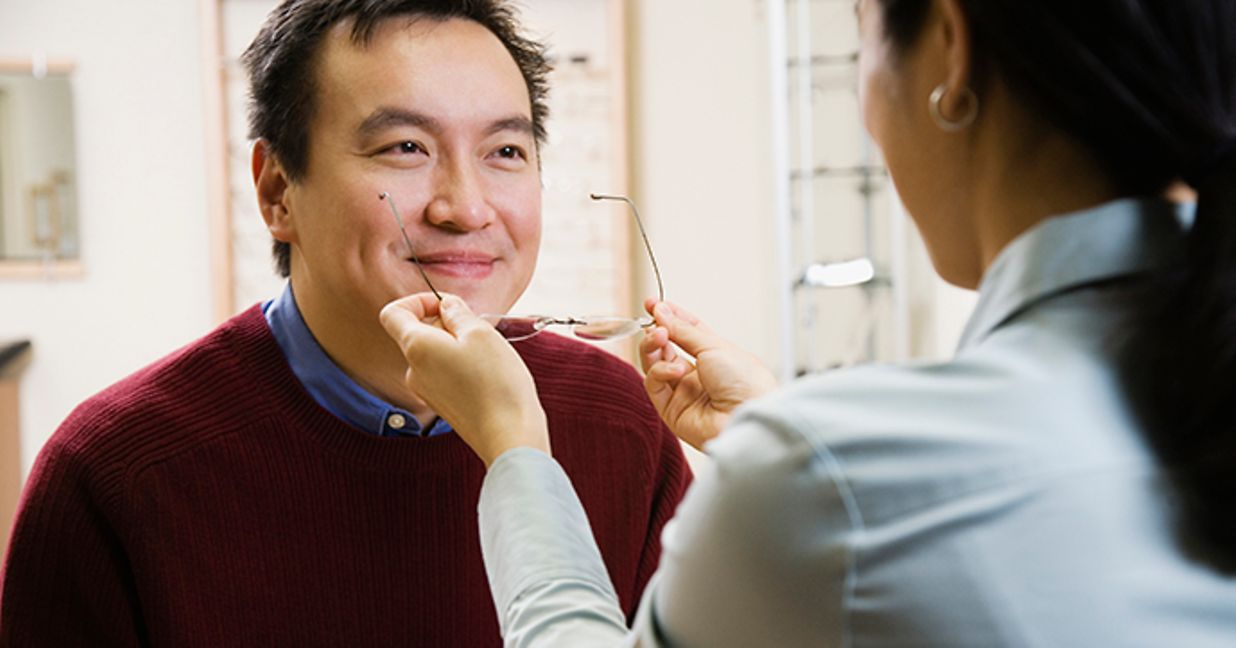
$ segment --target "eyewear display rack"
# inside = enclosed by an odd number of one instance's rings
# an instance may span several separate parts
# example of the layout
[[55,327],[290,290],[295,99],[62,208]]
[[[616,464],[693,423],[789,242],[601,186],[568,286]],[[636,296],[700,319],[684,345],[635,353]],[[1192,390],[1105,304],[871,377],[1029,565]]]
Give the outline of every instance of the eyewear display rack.
[[768,12],[778,248],[778,293],[781,323],[779,357],[783,380],[836,367],[868,362],[905,359],[908,346],[908,307],[905,292],[905,218],[877,151],[866,136],[859,107],[858,30],[852,0],[769,0]]

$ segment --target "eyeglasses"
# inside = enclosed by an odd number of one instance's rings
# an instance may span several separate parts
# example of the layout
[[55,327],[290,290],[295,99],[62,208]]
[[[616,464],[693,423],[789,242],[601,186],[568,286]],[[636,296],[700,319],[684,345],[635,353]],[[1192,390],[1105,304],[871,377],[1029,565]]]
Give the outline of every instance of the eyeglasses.
[[[612,316],[560,317],[533,315],[482,314],[480,317],[489,323],[510,342],[522,341],[535,336],[547,328],[557,326],[566,327],[576,337],[591,341],[601,341],[618,339],[632,335],[653,325],[655,320],[647,316],[632,318]],[[664,301],[664,292],[661,274],[638,210],[633,201],[624,196],[597,194],[588,195],[593,201],[621,201],[630,208],[653,268],[658,288],[659,300]],[[378,197],[387,202],[408,248],[409,253],[424,280],[436,297],[441,301],[441,296],[429,279],[416,255],[396,206],[389,193],[384,192]]]
[[407,234],[405,227],[392,198],[388,192],[382,192],[379,196],[379,200],[385,200],[389,206],[396,223],[399,228],[408,250],[410,256],[414,262],[422,278],[439,301],[442,301],[442,296],[432,284],[424,270],[417,256],[414,251],[411,241]]

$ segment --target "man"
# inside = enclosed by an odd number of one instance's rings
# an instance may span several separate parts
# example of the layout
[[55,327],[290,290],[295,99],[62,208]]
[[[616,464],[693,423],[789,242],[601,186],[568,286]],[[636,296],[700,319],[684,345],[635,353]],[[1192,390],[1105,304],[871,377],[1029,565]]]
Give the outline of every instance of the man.
[[[407,364],[379,323],[378,312],[391,299],[428,289],[411,255],[416,254],[435,288],[462,296],[477,312],[505,312],[528,285],[538,249],[540,213],[538,150],[543,134],[546,63],[540,46],[519,37],[513,16],[499,0],[288,0],[275,10],[244,58],[252,81],[253,172],[263,216],[276,241],[276,262],[290,283],[281,297],[236,316],[202,339],[122,381],[78,407],[42,451],[24,493],[0,590],[0,645],[497,645],[498,627],[477,544],[475,505],[485,468],[449,427],[402,387]],[[587,345],[545,334],[515,344],[535,378],[551,429],[553,448],[588,508],[606,564],[629,615],[659,560],[659,534],[690,478],[677,442],[648,403],[635,370]],[[409,251],[382,193],[394,199],[416,251]]]

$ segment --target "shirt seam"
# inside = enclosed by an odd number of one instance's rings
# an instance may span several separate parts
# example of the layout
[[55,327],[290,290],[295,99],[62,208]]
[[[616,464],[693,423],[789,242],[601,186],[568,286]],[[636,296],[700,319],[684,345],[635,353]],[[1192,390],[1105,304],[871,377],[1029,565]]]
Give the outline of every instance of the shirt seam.
[[790,431],[811,449],[813,455],[817,457],[824,466],[837,491],[850,523],[852,534],[844,540],[847,551],[846,575],[842,593],[841,610],[842,621],[841,634],[843,648],[852,645],[850,626],[850,618],[853,607],[858,578],[859,552],[866,535],[866,527],[861,509],[853,492],[841,469],[841,462],[831,450],[827,444],[814,442],[800,431],[812,428],[808,420],[795,410],[786,411],[785,416],[797,425],[790,425]]
[[555,589],[564,582],[588,585],[612,600],[618,609],[621,616],[625,618],[625,614],[621,610],[621,604],[611,584],[607,581],[602,581],[579,570],[569,567],[557,567],[525,576],[519,581],[517,586],[511,589],[513,593],[509,602],[505,605],[505,609],[509,611],[515,604],[528,595],[529,591],[538,583],[548,583],[552,581],[552,585]]

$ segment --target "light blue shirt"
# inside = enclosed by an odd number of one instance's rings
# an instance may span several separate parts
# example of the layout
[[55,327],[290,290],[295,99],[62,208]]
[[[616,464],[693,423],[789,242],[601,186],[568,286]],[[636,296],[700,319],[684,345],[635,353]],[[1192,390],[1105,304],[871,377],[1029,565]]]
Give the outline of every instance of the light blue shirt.
[[1115,359],[1132,277],[1176,259],[1183,251],[1182,214],[1158,200],[1124,200],[1042,222],[1009,244],[988,269],[956,357],[948,363],[865,367],[807,378],[746,407],[708,448],[711,458],[664,532],[661,568],[647,589],[633,631],[629,633],[577,499],[560,467],[544,454],[527,448],[510,451],[497,460],[486,477],[479,506],[483,553],[507,646],[779,646],[1236,646],[1236,582],[1188,559],[1177,542],[1170,488],[1134,419]]
[[435,419],[426,433],[414,415],[384,401],[365,390],[333,362],[318,343],[304,321],[296,303],[290,281],[280,296],[263,304],[263,312],[275,338],[296,377],[319,405],[353,427],[363,431],[381,436],[430,436],[454,432],[443,418]]

